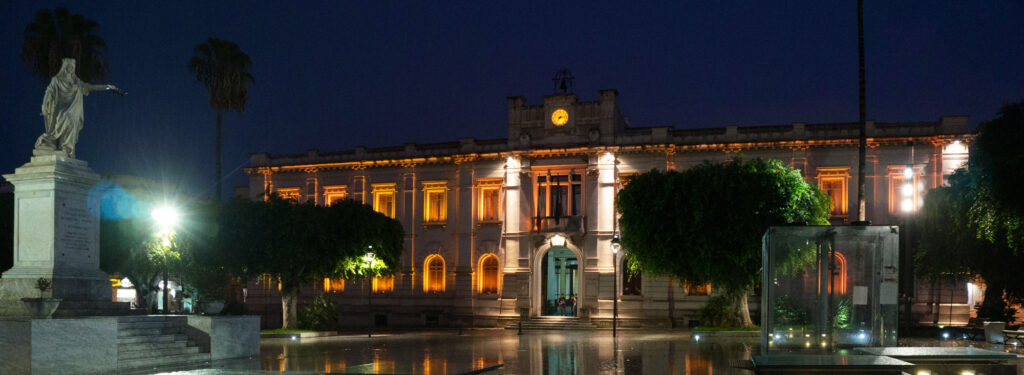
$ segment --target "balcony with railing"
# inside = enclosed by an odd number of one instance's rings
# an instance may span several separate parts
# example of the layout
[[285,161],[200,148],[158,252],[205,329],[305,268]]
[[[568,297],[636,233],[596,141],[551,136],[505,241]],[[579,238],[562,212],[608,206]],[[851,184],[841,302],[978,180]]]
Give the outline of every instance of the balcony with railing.
[[585,233],[585,216],[561,216],[559,217],[534,217],[533,231],[544,233],[549,232],[572,233]]

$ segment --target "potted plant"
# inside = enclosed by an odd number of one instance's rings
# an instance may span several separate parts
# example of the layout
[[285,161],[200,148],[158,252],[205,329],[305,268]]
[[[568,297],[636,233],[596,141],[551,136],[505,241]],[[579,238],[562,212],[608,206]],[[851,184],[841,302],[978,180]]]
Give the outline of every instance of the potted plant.
[[22,298],[23,304],[24,302],[32,318],[37,319],[50,319],[57,308],[62,300],[58,298],[44,298],[45,291],[51,290],[52,286],[51,280],[46,278],[37,278],[35,287],[39,292],[39,298]]

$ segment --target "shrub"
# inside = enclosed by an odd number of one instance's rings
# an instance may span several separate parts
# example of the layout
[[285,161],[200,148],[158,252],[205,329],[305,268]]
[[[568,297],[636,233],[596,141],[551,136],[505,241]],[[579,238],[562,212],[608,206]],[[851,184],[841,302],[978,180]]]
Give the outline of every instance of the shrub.
[[300,329],[311,329],[315,331],[331,331],[336,329],[338,310],[334,300],[326,295],[322,294],[314,298],[313,303],[302,308],[299,314],[298,325]]
[[727,295],[719,295],[710,298],[709,303],[700,311],[700,321],[702,325],[724,327],[734,327],[745,326],[739,318],[735,311],[732,301]]
[[798,302],[786,297],[779,297],[775,302],[774,311],[775,309],[775,323],[778,325],[790,325],[795,326],[802,325],[806,325],[810,323],[807,308]]

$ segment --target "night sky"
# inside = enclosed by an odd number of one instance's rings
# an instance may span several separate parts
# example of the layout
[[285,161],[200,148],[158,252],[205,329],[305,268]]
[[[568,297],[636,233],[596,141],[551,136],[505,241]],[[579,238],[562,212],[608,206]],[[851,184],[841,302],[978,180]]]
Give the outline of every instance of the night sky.
[[[190,194],[213,194],[214,117],[206,91],[186,70],[195,46],[210,36],[234,41],[252,58],[254,79],[245,113],[225,114],[225,197],[235,185],[246,184],[243,170],[251,153],[294,154],[315,148],[325,152],[354,148],[451,141],[467,137],[483,139],[506,137],[506,96],[523,95],[531,105],[552,92],[552,76],[563,66],[575,73],[575,91],[582,100],[596,100],[598,89],[617,88],[621,108],[634,126],[672,126],[684,128],[857,121],[856,9],[854,0],[837,1],[681,2],[623,8],[633,2],[395,2],[391,1],[271,2],[88,1],[74,2],[3,1],[0,10],[0,173],[10,173],[29,159],[33,143],[43,129],[40,105],[45,86],[19,61],[24,29],[38,8],[61,6],[99,22],[98,34],[107,40],[110,82],[130,92],[125,98],[98,91],[85,99],[85,126],[77,146],[78,156],[103,175],[137,175],[176,184]],[[869,119],[880,121],[934,121],[945,115],[970,115],[972,125],[993,117],[1001,104],[1024,99],[1024,5],[1019,1],[873,1],[865,4]]]

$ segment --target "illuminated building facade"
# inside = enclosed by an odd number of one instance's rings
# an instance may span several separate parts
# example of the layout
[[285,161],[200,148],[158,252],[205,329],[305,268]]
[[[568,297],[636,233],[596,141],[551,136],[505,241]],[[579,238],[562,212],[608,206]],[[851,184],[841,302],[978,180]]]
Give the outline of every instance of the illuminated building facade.
[[[670,316],[682,325],[695,318],[715,286],[696,285],[643,275],[614,274],[613,262],[621,262],[628,254],[613,255],[610,244],[618,229],[613,203],[627,176],[652,169],[683,170],[705,161],[722,161],[739,156],[779,159],[791,165],[833,198],[833,224],[847,224],[856,217],[858,123],[802,124],[681,130],[670,127],[631,127],[617,105],[617,90],[602,90],[597,101],[579,101],[574,93],[547,95],[540,104],[527,104],[525,97],[508,97],[508,138],[490,140],[462,139],[452,142],[350,150],[341,152],[275,156],[262,153],[251,156],[247,197],[260,200],[265,190],[300,201],[326,205],[340,199],[355,199],[401,221],[407,234],[401,264],[394,276],[371,281],[327,280],[306,293],[330,291],[344,308],[342,324],[357,327],[367,324],[366,289],[372,289],[375,322],[388,326],[459,325],[496,326],[525,317],[572,314],[599,324],[609,324],[615,297],[622,325],[667,325]],[[933,123],[867,123],[867,218],[875,224],[901,224],[904,209],[911,213],[920,206],[924,191],[940,185],[967,157],[967,117],[944,117]],[[280,301],[272,282],[249,283],[247,304],[250,312],[280,316]]]

